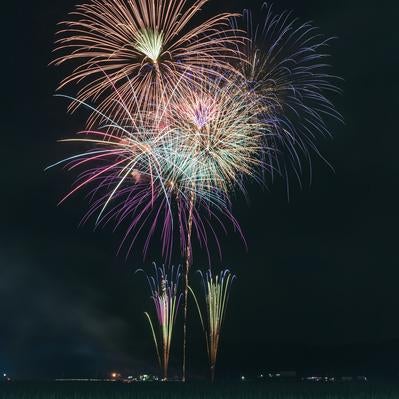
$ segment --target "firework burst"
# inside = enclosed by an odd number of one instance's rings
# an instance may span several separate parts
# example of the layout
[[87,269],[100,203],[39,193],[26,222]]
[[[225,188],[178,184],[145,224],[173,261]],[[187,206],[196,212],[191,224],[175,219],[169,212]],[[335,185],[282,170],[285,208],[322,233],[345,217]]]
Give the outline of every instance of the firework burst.
[[276,171],[286,177],[289,170],[293,170],[300,181],[302,170],[301,161],[304,156],[309,162],[312,152],[322,157],[317,148],[317,136],[330,136],[326,120],[332,118],[342,122],[342,118],[327,96],[339,92],[335,84],[337,78],[329,73],[326,50],[332,38],[326,38],[309,22],[301,24],[290,12],[275,13],[272,7],[264,3],[261,12],[255,15],[249,10],[244,11],[242,28],[247,32],[247,40],[240,52],[244,57],[241,67],[247,89],[252,95],[257,97],[262,105],[259,119],[263,122],[264,146],[273,150],[264,153],[272,175]]
[[168,369],[173,331],[182,295],[180,290],[181,272],[180,266],[176,268],[173,266],[167,270],[164,266],[158,268],[154,262],[154,271],[152,275],[146,275],[151,294],[151,298],[154,304],[159,333],[157,334],[152,320],[148,312],[145,313],[149,323],[154,341],[156,351],[159,364],[163,374],[163,379],[167,381],[168,375]]
[[[223,71],[233,71],[231,59],[238,56],[233,45],[243,40],[227,26],[233,14],[223,14],[212,17],[194,28],[189,24],[208,0],[196,0],[191,6],[184,0],[92,0],[90,3],[78,6],[72,14],[73,20],[62,23],[63,29],[59,31],[56,51],[61,54],[53,63],[58,65],[71,61],[78,62],[78,67],[60,83],[59,89],[72,84],[79,84],[81,88],[77,96],[82,102],[95,101],[100,111],[114,114],[114,120],[119,110],[116,96],[112,86],[116,87],[130,109],[137,105],[132,99],[132,89],[138,94],[139,108],[157,105],[160,94],[168,87],[183,79],[193,84],[208,76],[221,75]],[[71,110],[77,109],[78,102],[71,103]],[[98,115],[94,113],[88,122],[92,123]]]
[[81,131],[77,137],[62,141],[89,145],[89,149],[65,159],[51,167],[63,164],[68,171],[81,170],[73,189],[60,201],[62,202],[84,188],[92,187],[89,192],[91,206],[83,221],[96,216],[96,225],[105,225],[114,221],[116,228],[127,221],[128,228],[121,245],[128,243],[128,254],[139,235],[145,235],[144,256],[147,252],[151,239],[156,231],[160,231],[163,244],[163,254],[167,259],[171,257],[175,232],[179,235],[182,253],[191,252],[191,231],[208,252],[209,232],[219,248],[217,225],[225,232],[225,221],[231,222],[240,233],[240,227],[231,213],[230,196],[234,186],[244,189],[243,180],[246,176],[256,178],[260,137],[257,124],[252,121],[247,95],[234,86],[223,86],[217,89],[210,85],[206,90],[187,92],[185,104],[179,90],[170,99],[162,101],[157,111],[149,116],[142,114],[131,114],[126,106],[122,124],[84,104],[102,117],[99,129]]
[[216,191],[222,195],[228,196],[237,188],[245,193],[245,187],[242,180],[244,176],[250,177],[255,180],[259,180],[259,171],[263,166],[259,154],[263,151],[261,131],[264,125],[256,117],[261,108],[255,97],[251,96],[236,84],[229,82],[209,81],[199,86],[177,90],[169,106],[168,112],[172,117],[172,125],[174,130],[185,139],[183,153],[184,158],[188,155],[194,160],[191,165],[193,169],[191,175],[197,176],[196,189],[203,196],[209,193],[210,195]]

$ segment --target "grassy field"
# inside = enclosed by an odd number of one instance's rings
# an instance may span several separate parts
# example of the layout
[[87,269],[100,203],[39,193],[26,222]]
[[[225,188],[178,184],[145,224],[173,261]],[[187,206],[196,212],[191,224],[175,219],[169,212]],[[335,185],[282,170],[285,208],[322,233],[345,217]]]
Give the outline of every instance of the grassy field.
[[273,384],[262,383],[217,384],[213,386],[205,384],[153,383],[120,384],[115,383],[55,383],[16,383],[0,385],[0,399],[132,399],[136,398],[145,399],[203,399],[207,398],[226,399],[327,399],[399,399],[399,385],[391,384],[376,384],[370,383],[358,384],[352,383],[342,384],[280,383]]

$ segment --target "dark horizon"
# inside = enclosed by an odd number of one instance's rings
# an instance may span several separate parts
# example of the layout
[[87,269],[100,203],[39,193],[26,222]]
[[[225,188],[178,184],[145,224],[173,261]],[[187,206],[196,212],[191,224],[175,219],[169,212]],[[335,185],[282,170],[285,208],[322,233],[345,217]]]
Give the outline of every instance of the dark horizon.
[[[399,63],[397,52],[398,30],[394,28],[399,7],[390,3],[357,0],[327,4],[312,0],[280,0],[273,5],[276,11],[290,10],[303,21],[312,20],[324,35],[338,37],[330,43],[332,74],[342,77],[343,95],[333,97],[334,101],[346,124],[328,123],[334,139],[319,139],[321,152],[333,166],[334,171],[321,159],[313,157],[311,183],[306,166],[301,189],[292,175],[289,197],[282,179],[275,179],[267,191],[251,184],[248,203],[238,195],[232,207],[242,226],[248,245],[248,252],[234,232],[222,238],[223,261],[212,263],[216,270],[222,266],[231,268],[239,277],[233,288],[223,335],[217,369],[224,376],[271,371],[294,370],[300,373],[312,372],[388,376],[399,376],[399,307],[397,238],[399,187],[398,141],[396,116],[398,85],[396,79]],[[66,113],[67,102],[53,96],[58,82],[67,69],[49,67],[57,25],[80,2],[76,0],[42,1],[22,5],[14,2],[5,4],[3,78],[5,89],[3,97],[4,163],[1,203],[3,212],[0,234],[0,369],[16,378],[53,378],[103,375],[113,371],[158,371],[151,335],[143,311],[150,309],[149,292],[142,276],[134,274],[135,269],[161,261],[156,248],[143,263],[140,246],[125,260],[126,251],[116,256],[121,234],[109,227],[93,232],[93,222],[78,228],[79,221],[87,208],[84,195],[77,195],[59,208],[57,203],[73,182],[73,176],[59,169],[44,173],[44,168],[68,155],[71,149],[56,142],[83,127],[86,115],[83,111],[72,115]],[[190,373],[207,375],[205,344],[197,315],[193,310],[189,337]],[[237,10],[242,1],[212,0],[202,15],[221,9]],[[194,250],[194,269],[207,267],[207,259],[198,246]],[[176,334],[171,371],[181,362],[180,336]],[[254,0],[245,0],[247,8],[262,3]],[[193,275],[193,284],[198,287],[199,280]]]

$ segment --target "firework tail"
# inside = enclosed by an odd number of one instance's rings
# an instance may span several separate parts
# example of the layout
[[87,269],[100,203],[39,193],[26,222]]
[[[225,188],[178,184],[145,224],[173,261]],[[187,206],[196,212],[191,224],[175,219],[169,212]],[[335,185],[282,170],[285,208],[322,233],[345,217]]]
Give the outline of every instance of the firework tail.
[[[175,269],[172,265],[171,269],[169,274],[164,267],[160,268],[154,264],[154,275],[150,276],[146,275],[151,292],[151,297],[155,306],[157,319],[159,326],[159,338],[158,340],[155,328],[149,313],[145,312],[147,318],[150,326],[158,360],[162,373],[164,382],[168,379],[168,369],[170,354],[171,342],[173,334],[173,329],[178,311],[182,294],[179,291],[179,282],[181,277],[180,266]],[[140,269],[137,271],[144,271]]]
[[195,197],[194,191],[192,191],[190,195],[190,199],[188,221],[187,235],[186,250],[185,255],[186,255],[184,275],[184,307],[183,342],[183,352],[182,375],[182,381],[185,382],[186,380],[186,369],[187,341],[187,324],[188,302],[189,278],[189,273],[192,262],[192,245],[191,238],[192,232],[193,216]]
[[204,319],[196,296],[193,290],[189,287],[195,301],[198,311],[201,323],[205,334],[207,350],[209,361],[211,381],[214,382],[215,376],[215,370],[219,346],[220,340],[221,330],[225,315],[229,298],[230,291],[232,283],[236,277],[229,270],[225,270],[214,276],[210,269],[204,274],[200,272],[202,279],[204,291],[206,312],[206,318]]

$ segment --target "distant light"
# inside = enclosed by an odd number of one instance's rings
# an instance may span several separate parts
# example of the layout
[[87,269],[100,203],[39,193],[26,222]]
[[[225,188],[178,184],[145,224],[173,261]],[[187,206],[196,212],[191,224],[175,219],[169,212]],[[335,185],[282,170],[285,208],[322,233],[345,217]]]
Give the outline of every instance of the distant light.
[[260,374],[260,378],[263,378],[265,376],[262,374]]
[[241,376],[241,380],[244,381],[245,380],[245,376]]
[[4,372],[3,377],[6,377],[8,375],[5,373]]
[[116,373],[112,373],[111,377],[112,375],[112,378],[116,378],[117,376],[117,374]]

